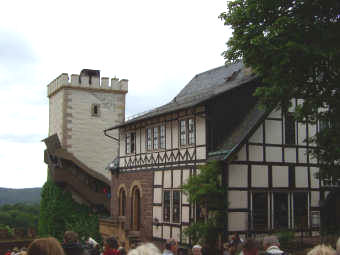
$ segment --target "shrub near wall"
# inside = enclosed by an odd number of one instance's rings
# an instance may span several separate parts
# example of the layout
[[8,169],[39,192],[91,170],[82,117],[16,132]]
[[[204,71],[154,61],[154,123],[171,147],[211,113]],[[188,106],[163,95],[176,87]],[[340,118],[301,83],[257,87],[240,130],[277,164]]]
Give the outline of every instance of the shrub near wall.
[[70,193],[60,188],[50,180],[49,180],[44,184],[41,196],[39,226],[38,228],[40,236],[53,236],[62,241],[64,232],[67,230],[72,230],[78,233],[81,238],[86,238],[90,236],[99,241],[101,240],[99,232],[99,225],[98,216],[92,213],[91,208],[84,205],[80,205],[73,200]]

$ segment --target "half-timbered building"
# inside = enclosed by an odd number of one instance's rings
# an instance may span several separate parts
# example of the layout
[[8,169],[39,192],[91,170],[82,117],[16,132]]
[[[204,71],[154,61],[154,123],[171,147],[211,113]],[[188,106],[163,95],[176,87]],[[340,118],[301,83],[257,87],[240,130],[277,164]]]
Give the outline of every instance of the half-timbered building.
[[279,229],[303,229],[307,231],[318,230],[319,224],[320,181],[314,177],[318,170],[318,163],[308,152],[313,145],[307,139],[318,131],[317,125],[295,122],[290,111],[301,101],[293,99],[292,108],[285,110],[278,109],[268,112],[260,109],[253,94],[261,81],[240,63],[231,65],[219,67],[195,76],[170,103],[126,121],[109,129],[118,129],[120,145],[119,163],[112,167],[112,231],[123,241],[130,243],[137,240],[145,241],[175,238],[182,244],[187,244],[188,240],[183,234],[184,229],[200,216],[199,210],[189,203],[187,196],[183,193],[181,187],[191,175],[196,174],[199,166],[210,160],[224,161],[228,206],[227,230],[229,234],[236,232],[243,234],[262,233]]

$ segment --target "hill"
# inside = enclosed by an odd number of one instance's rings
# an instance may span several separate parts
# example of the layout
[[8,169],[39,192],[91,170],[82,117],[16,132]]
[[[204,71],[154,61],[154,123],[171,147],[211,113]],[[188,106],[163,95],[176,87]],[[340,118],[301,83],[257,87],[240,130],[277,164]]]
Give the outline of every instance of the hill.
[[40,197],[41,192],[41,188],[32,188],[16,189],[4,188],[0,188],[0,206],[6,204],[27,203],[32,204],[36,203],[40,203],[41,195]]

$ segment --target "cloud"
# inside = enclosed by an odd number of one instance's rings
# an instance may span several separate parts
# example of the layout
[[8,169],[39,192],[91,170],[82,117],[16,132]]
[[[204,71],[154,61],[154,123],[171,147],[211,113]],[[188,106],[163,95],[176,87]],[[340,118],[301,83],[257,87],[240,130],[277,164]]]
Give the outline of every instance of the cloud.
[[39,142],[43,139],[46,138],[39,134],[32,134],[28,135],[18,134],[19,135],[11,134],[1,134],[0,136],[0,140],[7,141],[5,142],[22,143],[35,143]]

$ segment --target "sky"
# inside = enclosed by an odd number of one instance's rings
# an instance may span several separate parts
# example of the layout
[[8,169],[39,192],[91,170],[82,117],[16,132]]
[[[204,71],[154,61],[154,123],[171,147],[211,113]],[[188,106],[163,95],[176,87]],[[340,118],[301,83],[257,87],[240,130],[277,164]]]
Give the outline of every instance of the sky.
[[40,141],[48,136],[48,102],[46,85],[62,73],[77,74],[84,68],[101,70],[101,76],[130,80],[126,103],[126,117],[157,107],[168,102],[197,74],[225,64],[221,54],[226,48],[225,44],[231,35],[231,31],[218,17],[221,12],[227,11],[227,0],[221,0],[108,0],[87,1],[63,0],[54,1],[46,0],[11,0],[2,2],[0,13],[0,110],[1,117],[0,132],[0,187],[15,188],[41,187],[46,180],[47,166],[43,161],[43,152],[46,146]]

